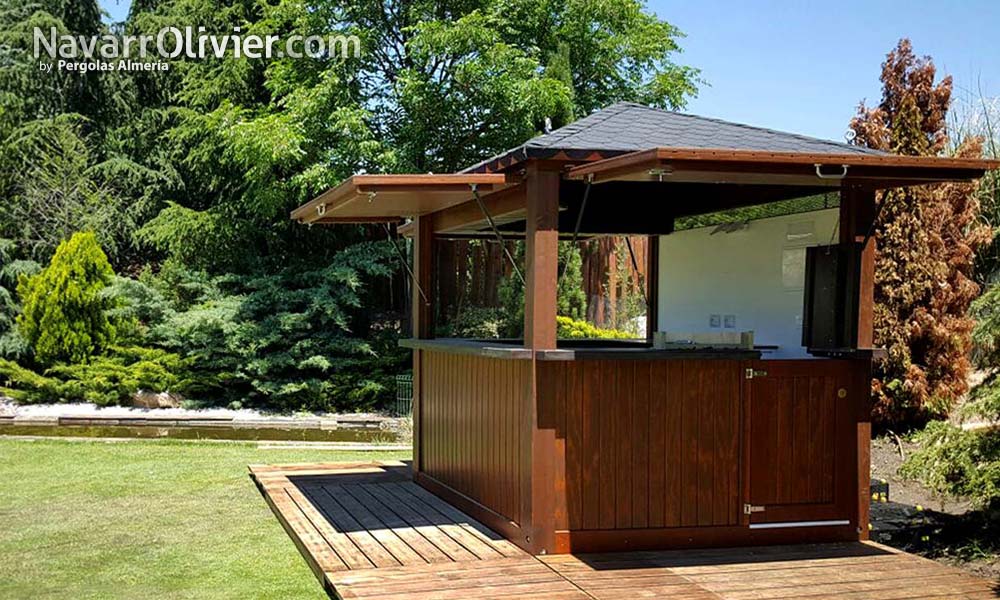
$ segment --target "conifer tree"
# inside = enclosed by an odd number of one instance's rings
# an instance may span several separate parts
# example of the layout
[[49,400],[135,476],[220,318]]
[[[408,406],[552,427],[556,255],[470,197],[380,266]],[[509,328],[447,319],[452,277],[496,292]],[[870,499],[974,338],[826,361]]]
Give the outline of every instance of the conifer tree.
[[114,342],[116,331],[105,312],[111,301],[101,293],[112,281],[114,273],[94,233],[77,233],[59,245],[48,267],[33,277],[22,277],[17,289],[23,303],[23,311],[17,320],[22,334],[32,347],[36,361],[47,366],[59,361],[77,363],[85,361]]
[[[956,399],[968,390],[970,335],[973,323],[967,311],[980,290],[973,279],[975,251],[990,240],[990,229],[978,221],[979,207],[974,183],[951,183],[889,190],[879,195],[882,208],[876,231],[878,246],[875,279],[875,344],[887,348],[889,357],[877,364],[873,387],[875,403],[873,418],[883,425],[913,424],[948,413]],[[870,109],[862,103],[851,124],[857,144],[897,154],[929,156],[941,155],[948,147],[946,121],[953,85],[950,76],[936,82],[936,70],[929,57],[918,58],[905,38],[888,55],[882,69],[883,96],[880,105]],[[967,157],[980,155],[979,141],[972,139],[957,150],[957,155]]]

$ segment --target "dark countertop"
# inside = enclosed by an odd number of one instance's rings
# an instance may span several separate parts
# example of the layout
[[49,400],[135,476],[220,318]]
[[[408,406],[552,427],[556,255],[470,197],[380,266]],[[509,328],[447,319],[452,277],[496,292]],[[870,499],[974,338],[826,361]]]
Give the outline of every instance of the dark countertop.
[[[560,340],[561,349],[536,351],[538,360],[549,361],[598,360],[669,360],[690,359],[709,360],[713,359],[736,360],[753,360],[761,358],[761,351],[729,348],[712,349],[708,348],[691,348],[654,349],[644,342],[605,340]],[[398,343],[403,347],[496,358],[525,360],[532,358],[532,351],[514,340],[484,340],[444,338],[440,339],[404,339]]]

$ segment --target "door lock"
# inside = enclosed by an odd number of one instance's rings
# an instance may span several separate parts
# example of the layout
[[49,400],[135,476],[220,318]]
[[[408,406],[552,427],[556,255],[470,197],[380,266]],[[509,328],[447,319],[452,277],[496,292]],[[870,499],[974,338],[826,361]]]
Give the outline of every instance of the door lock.
[[753,513],[765,512],[765,506],[753,505],[748,503],[743,505],[743,511],[745,515],[749,515]]

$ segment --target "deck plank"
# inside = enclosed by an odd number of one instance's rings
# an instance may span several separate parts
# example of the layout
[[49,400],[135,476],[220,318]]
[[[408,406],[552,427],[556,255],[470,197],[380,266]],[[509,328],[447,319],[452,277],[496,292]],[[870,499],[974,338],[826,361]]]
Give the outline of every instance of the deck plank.
[[477,557],[418,511],[414,509],[381,485],[363,485],[362,488],[391,508],[412,527],[444,553],[453,561],[459,562],[478,559]]
[[487,544],[497,552],[503,556],[513,557],[522,555],[523,551],[511,542],[423,488],[411,482],[400,484],[413,495],[443,515],[459,524],[472,535]]
[[400,464],[352,463],[340,468],[336,465],[254,466],[250,472],[267,502],[328,593],[343,600],[442,600],[538,598],[548,600],[625,600],[668,597],[674,600],[823,600],[830,599],[927,600],[1000,598],[1000,585],[939,563],[871,542],[603,554],[531,556],[475,520],[409,480]]
[[330,494],[326,487],[318,488],[305,488],[305,494],[322,513],[326,516],[337,531],[342,532],[353,542],[376,567],[382,567],[401,566],[400,562],[387,551],[377,539],[362,526],[348,510],[341,505],[334,495]]
[[373,568],[374,564],[354,542],[344,533],[334,528],[299,489],[294,486],[285,487],[284,492],[312,524],[321,536],[339,557],[346,567],[351,569],[362,568]]
[[[427,503],[420,493],[428,493],[412,483],[390,483],[384,487],[414,509],[480,559],[495,558],[503,556],[500,551],[493,547],[488,541],[476,536],[474,530],[467,526],[471,518],[459,513],[463,517],[459,519],[449,518],[434,508],[433,503],[444,503],[431,494],[434,500]],[[414,487],[418,490],[415,494]]]
[[323,486],[323,492],[331,496],[395,558],[401,565],[420,565],[428,562],[398,535],[399,532],[394,530],[381,521],[378,517],[363,504],[358,501],[348,490],[349,486]]
[[388,527],[428,563],[451,562],[450,558],[416,529],[412,527],[400,516],[393,511],[391,507],[384,504],[360,485],[344,485],[344,490],[355,498],[358,502],[362,503]]

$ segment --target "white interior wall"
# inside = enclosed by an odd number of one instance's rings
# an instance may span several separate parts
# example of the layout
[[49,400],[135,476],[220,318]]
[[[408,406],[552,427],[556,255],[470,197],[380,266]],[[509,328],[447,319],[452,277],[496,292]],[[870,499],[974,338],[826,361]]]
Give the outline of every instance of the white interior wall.
[[805,247],[837,242],[838,208],[751,221],[746,228],[730,233],[713,233],[715,227],[692,229],[660,237],[658,316],[660,330],[682,333],[754,330],[756,345],[778,345],[777,350],[764,354],[765,358],[804,358],[809,356],[801,345],[801,333]]

